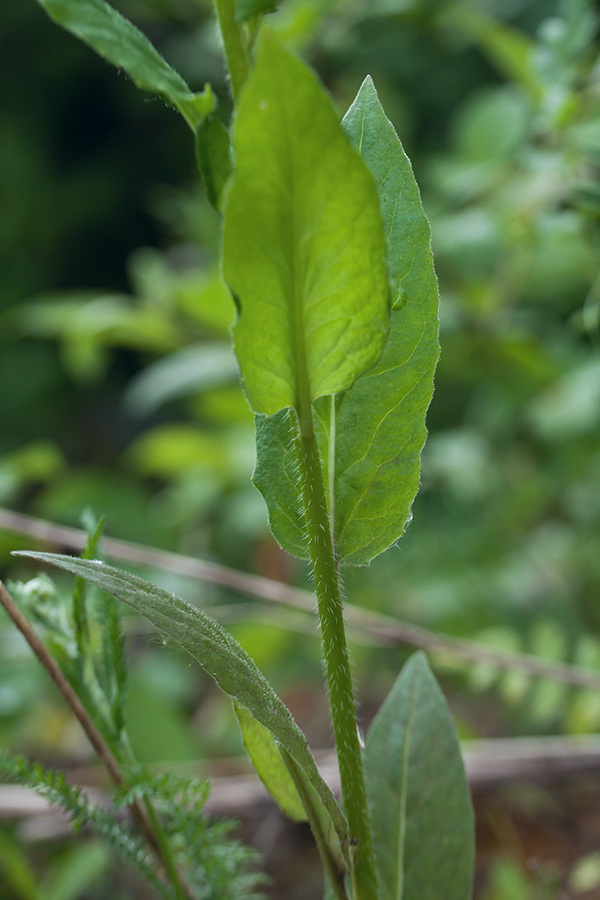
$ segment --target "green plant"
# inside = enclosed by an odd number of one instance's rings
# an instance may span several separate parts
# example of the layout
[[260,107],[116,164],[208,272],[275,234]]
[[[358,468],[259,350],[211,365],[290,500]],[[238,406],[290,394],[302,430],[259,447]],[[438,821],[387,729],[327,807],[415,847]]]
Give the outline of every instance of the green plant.
[[[77,560],[52,554],[26,554],[65,569],[134,607],[192,654],[234,701],[247,749],[263,781],[286,812],[309,821],[325,867],[328,893],[340,900],[443,897],[464,900],[470,893],[472,858],[472,815],[456,735],[443,698],[421,654],[409,660],[361,745],[343,620],[342,565],[364,565],[399,539],[404,530],[418,486],[420,458],[438,353],[437,286],[432,264],[429,231],[412,170],[370,79],[366,80],[341,124],[320,82],[306,65],[259,28],[272,3],[215,1],[236,110],[231,135],[219,117],[212,88],[194,94],[137,29],[101,0],[40,0],[51,16],[132,77],[137,86],[155,93],[180,112],[193,132],[197,162],[210,202],[223,212],[223,272],[239,310],[233,338],[246,396],[255,415],[258,454],[254,481],[266,500],[272,531],[284,550],[311,561],[342,788],[342,808],[322,779],[304,736],[281,701],[241,647],[214,620],[157,587],[91,559]],[[163,861],[178,897],[195,896],[163,854]],[[76,641],[84,642],[85,626],[75,593]],[[111,714],[118,714],[121,685],[115,684],[110,699]]]
[[[43,575],[28,582],[10,584],[10,594],[0,585],[1,601],[80,722],[114,786],[114,812],[90,801],[81,789],[73,787],[62,772],[50,770],[4,751],[0,755],[0,774],[9,780],[32,788],[69,815],[75,832],[84,826],[98,835],[164,898],[196,897],[211,900],[242,895],[253,897],[260,878],[246,869],[255,855],[230,837],[232,822],[210,822],[203,810],[209,791],[208,781],[146,771],[137,761],[128,732],[124,702],[127,688],[127,672],[118,604],[111,596],[94,591],[84,580],[78,578],[71,595],[62,595],[48,577]],[[86,512],[85,521],[89,537],[83,556],[97,555],[102,524]],[[116,814],[127,807],[132,815],[131,825]]]

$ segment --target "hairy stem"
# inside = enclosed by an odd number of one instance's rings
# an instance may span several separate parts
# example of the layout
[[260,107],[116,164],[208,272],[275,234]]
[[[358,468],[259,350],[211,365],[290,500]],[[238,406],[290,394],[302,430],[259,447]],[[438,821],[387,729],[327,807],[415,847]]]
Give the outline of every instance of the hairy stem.
[[[86,734],[98,757],[105,767],[114,784],[118,786],[124,784],[118,762],[71,685],[54,659],[49,653],[43,642],[22,613],[1,581],[0,583],[0,602],[18,629],[23,635],[33,652],[52,679]],[[172,881],[178,900],[184,900],[192,895],[185,892],[161,829],[157,828],[156,813],[146,803],[146,813],[138,801],[133,801],[130,805],[131,813],[139,828]]]
[[241,91],[251,70],[251,60],[246,33],[243,25],[235,20],[236,4],[235,0],[213,0],[215,10],[223,42],[223,46],[234,102],[237,105]]
[[377,900],[377,886],[361,751],[358,733],[349,657],[347,649],[341,592],[325,497],[319,454],[312,423],[307,416],[302,416],[299,443],[299,460],[308,540],[318,607],[334,731],[344,806],[355,851],[353,875],[355,900]]

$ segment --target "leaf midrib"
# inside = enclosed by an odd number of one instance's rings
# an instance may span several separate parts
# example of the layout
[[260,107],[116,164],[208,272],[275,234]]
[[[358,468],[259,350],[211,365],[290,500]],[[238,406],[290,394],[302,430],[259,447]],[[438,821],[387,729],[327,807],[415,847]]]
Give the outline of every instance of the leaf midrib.
[[397,856],[398,862],[398,881],[395,894],[395,900],[402,900],[404,893],[405,869],[404,860],[406,837],[406,810],[409,780],[410,755],[412,744],[412,734],[416,709],[415,697],[417,686],[415,677],[412,682],[410,691],[409,712],[407,717],[406,732],[402,761],[400,799],[400,814],[398,836],[398,852]]

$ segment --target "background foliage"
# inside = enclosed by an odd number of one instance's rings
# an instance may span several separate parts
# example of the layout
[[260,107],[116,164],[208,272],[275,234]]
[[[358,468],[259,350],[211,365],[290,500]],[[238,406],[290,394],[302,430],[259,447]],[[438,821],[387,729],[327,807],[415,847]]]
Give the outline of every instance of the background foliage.
[[[343,114],[368,71],[414,165],[431,225],[441,296],[441,356],[414,519],[399,547],[346,576],[352,602],[423,625],[504,648],[600,667],[598,632],[600,447],[599,271],[600,73],[597,12],[590,0],[339,0],[286,0],[270,23],[315,64]],[[234,310],[215,270],[219,220],[201,193],[187,129],[159,100],[142,102],[134,86],[49,22],[35,3],[4,0],[0,43],[5,89],[1,98],[0,269],[0,505],[74,525],[87,503],[106,516],[108,534],[207,558],[302,585],[305,569],[278,551],[268,531],[263,501],[250,483],[254,452],[252,419],[240,391],[227,332]],[[132,740],[142,761],[181,760],[238,752],[238,739],[230,712],[186,661],[135,638],[128,700]],[[444,660],[464,736],[595,731],[600,724],[600,703],[596,696],[548,682]],[[236,635],[280,690],[297,700],[306,685],[321,683],[317,639],[299,634],[295,618],[264,620],[238,598],[173,576],[153,573],[162,585],[234,618]],[[42,677],[8,627],[0,636],[0,735],[7,746],[52,756],[86,753]],[[196,90],[209,79],[219,92],[221,114],[228,116],[227,86],[211,8],[200,0],[123,0],[116,6],[136,21]],[[366,705],[384,693],[405,654],[355,647],[358,691]],[[490,874],[489,897],[528,896],[528,877],[507,863]],[[15,577],[30,571],[7,555],[25,541],[5,532],[0,534],[1,565]],[[312,728],[324,745],[330,734],[316,714]]]

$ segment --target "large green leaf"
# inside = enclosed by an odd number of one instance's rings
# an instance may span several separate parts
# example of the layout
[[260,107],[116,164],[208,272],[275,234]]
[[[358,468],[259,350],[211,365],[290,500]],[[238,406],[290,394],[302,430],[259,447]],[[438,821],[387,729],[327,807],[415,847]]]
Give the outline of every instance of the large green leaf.
[[180,112],[195,133],[203,118],[215,109],[215,100],[209,86],[202,95],[193,93],[184,80],[164,59],[143,34],[130,22],[103,0],[37,0],[40,4],[55,21],[87,44],[101,56],[119,68],[127,71],[137,87],[156,94]]
[[380,900],[468,900],[471,895],[473,860],[473,814],[458,739],[443,696],[422,653],[415,653],[406,664],[368,732],[364,757],[367,788],[377,863],[380,877]]
[[380,104],[371,78],[366,79],[342,123],[350,139],[374,175],[380,198],[387,242],[392,294],[392,307],[389,336],[382,358],[338,400],[333,425],[326,403],[319,407],[320,417],[326,421],[322,442],[330,449],[329,434],[335,434],[334,465],[329,475],[335,477],[335,532],[339,559],[347,563],[365,564],[400,537],[410,516],[411,506],[419,486],[420,456],[426,436],[425,417],[433,392],[433,377],[439,354],[438,331],[438,292],[430,245],[430,232],[412,169],[393,128]]
[[239,304],[240,313],[233,335],[246,393],[255,412],[270,415],[286,407],[297,408],[319,396],[345,390],[381,356],[388,329],[388,288],[383,227],[373,178],[344,135],[331,102],[315,75],[298,59],[272,40],[266,40],[253,74],[243,94],[235,126],[236,171],[225,202],[224,243],[224,274]]
[[[426,437],[425,417],[433,391],[433,377],[438,357],[438,293],[430,246],[430,232],[412,169],[393,128],[380,105],[372,81],[367,78],[342,123],[348,136],[371,170],[377,183],[386,235],[393,300],[388,341],[380,361],[355,381],[351,388],[335,397],[318,397],[313,406],[330,509],[334,519],[338,558],[344,563],[365,564],[399,538],[405,528],[419,484],[421,451]],[[307,556],[295,461],[295,425],[292,417],[280,413],[257,422],[259,451],[254,480],[266,499],[272,531],[284,549],[297,556]]]
[[196,160],[205,188],[208,200],[215,209],[220,210],[223,191],[231,172],[231,152],[229,134],[225,126],[215,113],[209,113],[196,130],[195,141]]
[[163,632],[191,654],[226,693],[243,706],[264,726],[297,763],[320,800],[333,824],[345,859],[349,859],[346,821],[331,791],[321,776],[304,736],[288,710],[259,670],[243,649],[220,624],[181,599],[131,574],[116,569],[96,560],[86,560],[49,553],[22,552],[18,553],[55,566],[85,579],[130,606],[149,619]]

